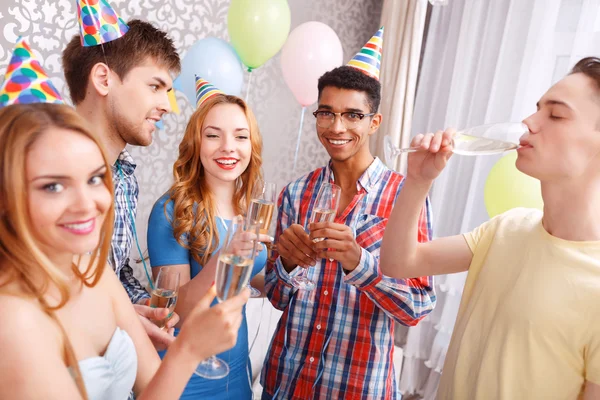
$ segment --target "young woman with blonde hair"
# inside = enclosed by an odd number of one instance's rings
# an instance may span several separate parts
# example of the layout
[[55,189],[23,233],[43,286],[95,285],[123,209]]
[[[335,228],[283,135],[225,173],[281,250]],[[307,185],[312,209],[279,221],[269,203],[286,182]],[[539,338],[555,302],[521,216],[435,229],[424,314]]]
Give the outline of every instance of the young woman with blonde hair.
[[[245,213],[255,185],[262,179],[261,166],[262,141],[255,118],[250,109],[241,98],[220,93],[205,100],[191,117],[179,148],[179,156],[173,167],[174,182],[170,189],[155,203],[148,224],[148,242],[150,259],[154,273],[163,265],[180,272],[181,284],[176,310],[184,324],[204,291],[214,280],[220,242],[225,237],[230,219],[236,215]],[[246,320],[244,316],[235,347],[230,351],[218,356],[229,364],[229,375],[221,379],[207,379],[193,375],[181,399],[223,399],[250,399],[252,395],[249,380],[248,336]],[[253,277],[264,268],[266,261],[266,252],[264,248],[256,257],[252,273]],[[261,275],[252,280],[253,287],[263,287],[260,281]],[[259,239],[264,242],[272,239],[262,234]]]
[[243,306],[248,296],[247,292],[214,308],[207,308],[214,297],[214,289],[188,314],[180,334],[161,363],[126,294],[114,273],[106,272],[113,223],[112,186],[110,167],[98,141],[80,116],[70,106],[51,104],[18,104],[0,109],[0,311],[4,317],[0,329],[0,398],[23,399],[39,398],[56,399],[126,399],[132,390],[138,399],[165,399],[179,396],[198,362],[217,352],[229,348],[235,343]]

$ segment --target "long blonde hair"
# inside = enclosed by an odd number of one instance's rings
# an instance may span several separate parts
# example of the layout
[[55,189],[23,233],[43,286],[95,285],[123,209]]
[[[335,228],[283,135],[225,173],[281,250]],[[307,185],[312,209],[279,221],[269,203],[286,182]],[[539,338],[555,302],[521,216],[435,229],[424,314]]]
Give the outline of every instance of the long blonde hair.
[[207,100],[194,112],[188,124],[183,138],[179,146],[179,155],[173,167],[174,182],[169,191],[169,198],[165,205],[165,215],[169,216],[166,210],[168,202],[173,201],[174,210],[171,220],[174,236],[180,245],[189,250],[194,258],[199,264],[205,265],[218,245],[219,239],[215,221],[216,205],[205,178],[205,171],[201,162],[202,127],[206,117],[212,108],[220,104],[236,104],[244,111],[250,130],[251,154],[249,165],[240,177],[233,198],[233,203],[236,213],[243,213],[251,196],[255,183],[262,179],[262,140],[256,120],[251,110],[243,100],[236,96],[219,94]]
[[[16,280],[22,283],[26,293],[37,300],[44,311],[55,320],[63,334],[65,347],[65,358],[67,365],[74,369],[77,385],[84,398],[87,398],[77,361],[73,349],[64,329],[54,312],[64,306],[70,299],[69,278],[46,255],[41,249],[33,233],[32,224],[28,209],[28,193],[25,174],[27,154],[38,138],[51,128],[58,128],[77,132],[91,139],[98,145],[107,167],[104,183],[112,195],[113,191],[109,165],[101,145],[83,119],[70,107],[63,105],[38,103],[13,105],[0,109],[0,264],[10,278],[1,287]],[[96,286],[102,275],[110,249],[114,211],[111,205],[101,229],[99,245],[92,251],[91,261],[83,272],[74,264],[72,269],[74,275],[84,286],[91,287]],[[46,299],[47,290],[52,286],[57,288],[60,296],[58,304],[50,304]]]

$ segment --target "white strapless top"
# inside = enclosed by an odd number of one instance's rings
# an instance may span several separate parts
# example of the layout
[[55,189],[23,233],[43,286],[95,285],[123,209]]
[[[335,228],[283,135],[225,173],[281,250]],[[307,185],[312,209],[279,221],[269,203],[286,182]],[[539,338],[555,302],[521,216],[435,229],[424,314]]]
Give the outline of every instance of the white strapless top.
[[109,343],[106,351],[103,356],[92,357],[79,361],[79,366],[86,389],[89,400],[126,400],[131,392],[134,384],[137,372],[137,354],[132,340],[126,332],[117,327]]

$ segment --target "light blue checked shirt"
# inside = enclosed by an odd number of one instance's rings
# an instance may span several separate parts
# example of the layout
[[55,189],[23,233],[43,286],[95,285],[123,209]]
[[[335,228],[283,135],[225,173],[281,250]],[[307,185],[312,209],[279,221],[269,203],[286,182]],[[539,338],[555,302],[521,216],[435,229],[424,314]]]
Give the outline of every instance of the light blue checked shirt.
[[[133,270],[129,264],[129,258],[134,238],[133,234],[134,228],[132,223],[136,215],[139,186],[134,173],[136,165],[128,152],[123,149],[112,168],[114,191],[115,217],[111,248],[108,261],[119,278],[132,303],[136,304],[151,297],[139,281],[134,277]],[[118,163],[123,173],[123,179],[118,170]],[[132,209],[130,215],[129,204]]]

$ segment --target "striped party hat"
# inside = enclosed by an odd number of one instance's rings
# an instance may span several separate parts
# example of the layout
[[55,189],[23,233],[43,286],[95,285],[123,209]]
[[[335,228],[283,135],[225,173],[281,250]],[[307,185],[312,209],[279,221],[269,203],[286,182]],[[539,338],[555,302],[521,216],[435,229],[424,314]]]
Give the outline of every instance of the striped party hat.
[[31,49],[24,39],[20,38],[17,42],[5,74],[5,78],[0,90],[0,108],[14,104],[43,103],[53,103],[64,104],[64,103],[59,93],[40,64],[36,59]]
[[196,77],[196,98],[197,102],[196,104],[198,109],[206,100],[212,97],[219,94],[223,94],[225,93],[218,89],[207,81],[197,76]]
[[357,69],[379,81],[382,52],[383,38],[384,27],[382,26],[377,32],[354,57],[349,61],[347,65]]
[[94,46],[112,41],[121,37],[127,32],[129,28],[126,23],[122,20],[107,0],[77,0],[77,10],[80,32],[81,43],[83,47]]

